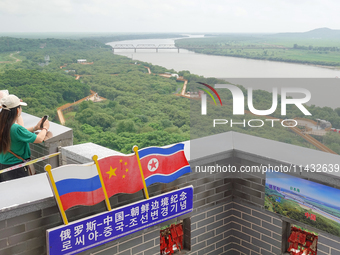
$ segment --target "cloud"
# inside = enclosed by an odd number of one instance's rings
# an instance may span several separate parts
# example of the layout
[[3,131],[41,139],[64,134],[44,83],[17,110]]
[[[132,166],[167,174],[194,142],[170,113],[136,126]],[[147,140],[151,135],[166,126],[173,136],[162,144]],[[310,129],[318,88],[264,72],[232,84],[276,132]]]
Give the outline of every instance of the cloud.
[[234,8],[234,12],[236,17],[244,17],[248,16],[248,12],[244,9],[239,7],[235,7],[237,8]]
[[250,0],[174,0],[170,1],[150,0],[139,1],[135,0],[125,0],[121,1],[109,0],[0,0],[0,22],[7,25],[2,26],[0,32],[15,32],[22,31],[31,32],[47,31],[104,32],[270,32],[305,31],[320,27],[329,27],[336,29],[340,22],[340,18],[337,12],[340,8],[340,3],[335,0],[303,0],[299,1],[287,0],[278,0],[274,2],[270,0],[260,0],[256,1]]
[[18,0],[14,1],[8,0],[0,0],[0,13],[7,15],[21,16],[23,15],[32,17],[36,15],[49,14],[47,15],[71,14],[74,10],[71,1],[67,0],[50,0],[46,1],[42,0],[33,0],[29,1],[25,0]]

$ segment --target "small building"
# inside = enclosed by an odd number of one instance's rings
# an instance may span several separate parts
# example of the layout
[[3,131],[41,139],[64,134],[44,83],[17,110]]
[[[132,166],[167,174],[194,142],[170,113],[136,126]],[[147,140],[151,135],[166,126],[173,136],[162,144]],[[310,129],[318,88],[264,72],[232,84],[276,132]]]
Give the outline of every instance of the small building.
[[317,119],[316,119],[318,127],[319,125],[321,129],[331,128],[330,127],[332,126],[330,122],[325,120]]
[[79,59],[78,58],[77,63],[84,64],[82,63],[87,63],[87,60],[85,59]]
[[75,73],[75,70],[65,70],[66,73],[73,72]]

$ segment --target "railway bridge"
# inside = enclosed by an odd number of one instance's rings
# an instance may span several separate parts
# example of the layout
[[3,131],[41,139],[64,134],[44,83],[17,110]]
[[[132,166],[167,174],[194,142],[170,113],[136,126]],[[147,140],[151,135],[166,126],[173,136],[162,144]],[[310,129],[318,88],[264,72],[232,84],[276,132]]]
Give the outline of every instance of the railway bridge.
[[114,53],[115,50],[122,49],[133,49],[135,53],[136,51],[137,53],[137,49],[151,49],[156,51],[157,52],[161,49],[176,49],[179,54],[179,48],[174,45],[176,44],[161,44],[157,45],[153,44],[137,44],[136,46],[132,44],[117,44],[111,48]]

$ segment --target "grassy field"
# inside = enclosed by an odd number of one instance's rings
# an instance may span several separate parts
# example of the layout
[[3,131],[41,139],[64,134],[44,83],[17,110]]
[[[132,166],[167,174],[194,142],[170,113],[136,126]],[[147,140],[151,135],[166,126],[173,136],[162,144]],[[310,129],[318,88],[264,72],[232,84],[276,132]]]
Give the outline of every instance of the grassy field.
[[333,66],[340,66],[340,52],[324,52],[308,51],[292,49],[265,49],[233,49],[203,50],[203,53],[221,55],[236,56],[248,58],[256,58],[264,59],[281,61],[290,62],[324,62],[326,66],[327,62],[331,65],[336,64]]
[[331,39],[311,38],[313,39],[307,38],[269,38],[265,40],[267,43],[277,45],[281,45],[287,47],[293,47],[294,44],[309,46],[310,45],[314,47],[340,47],[340,40],[335,39]]
[[74,111],[70,111],[72,112],[69,112],[65,114],[64,115],[65,120],[73,120],[76,114],[76,112]]
[[195,38],[176,40],[176,45],[181,48],[185,48],[199,53],[217,55],[239,57],[244,58],[259,59],[277,61],[318,65],[329,66],[336,68],[340,68],[340,39],[334,39],[294,38],[282,38],[270,36],[251,35],[224,35],[222,36],[199,38]]
[[[7,61],[13,61],[14,59],[10,57],[10,54],[6,52],[7,53],[0,53],[0,62]],[[0,64],[2,64],[1,62]]]
[[[25,59],[22,55],[21,57],[20,54],[16,52],[4,52],[0,53],[0,72],[2,72],[10,65],[21,63],[22,60]],[[21,61],[16,61],[18,59]]]

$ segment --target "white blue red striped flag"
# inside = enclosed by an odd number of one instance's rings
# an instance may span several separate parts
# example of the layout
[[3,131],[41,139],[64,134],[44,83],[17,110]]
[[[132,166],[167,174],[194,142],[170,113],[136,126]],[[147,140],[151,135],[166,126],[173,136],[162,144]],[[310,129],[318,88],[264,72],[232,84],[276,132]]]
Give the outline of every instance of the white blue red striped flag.
[[94,205],[104,200],[105,198],[100,180],[96,166],[93,162],[89,164],[79,165],[69,165],[63,166],[56,168],[52,171],[53,178],[62,204],[65,211],[66,210],[77,205]]

